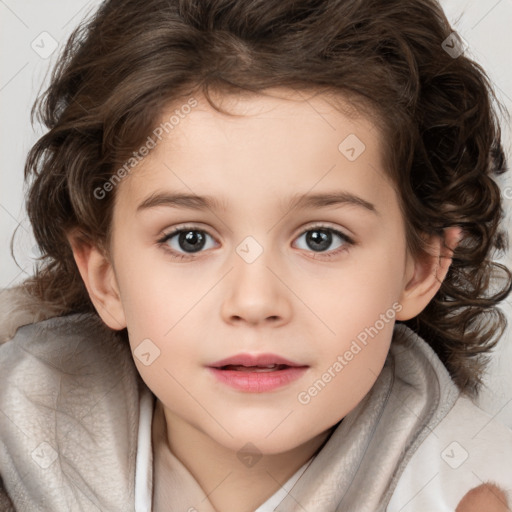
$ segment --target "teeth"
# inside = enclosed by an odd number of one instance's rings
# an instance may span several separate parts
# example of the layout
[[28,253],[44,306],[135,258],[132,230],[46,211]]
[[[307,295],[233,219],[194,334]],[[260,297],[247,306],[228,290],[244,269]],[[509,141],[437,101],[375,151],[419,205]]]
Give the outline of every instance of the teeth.
[[252,367],[252,371],[257,372],[268,372],[280,369],[278,365],[268,365],[270,366],[258,367]]
[[249,367],[241,365],[227,365],[221,369],[236,371],[249,372],[269,372],[278,370],[283,369],[286,365],[271,364],[273,365],[257,366],[251,366]]

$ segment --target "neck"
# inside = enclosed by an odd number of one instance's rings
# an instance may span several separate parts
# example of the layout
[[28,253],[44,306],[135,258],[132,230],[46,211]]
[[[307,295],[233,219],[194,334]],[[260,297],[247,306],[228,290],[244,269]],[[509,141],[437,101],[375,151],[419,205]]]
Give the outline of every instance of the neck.
[[[186,468],[200,486],[215,510],[220,511],[229,510],[235,512],[252,512],[270,497],[301,467],[319,451],[335,427],[324,432],[305,443],[289,451],[277,454],[241,454],[221,445],[205,434],[171,413],[157,399],[153,423],[153,435],[157,438],[154,444],[161,452],[155,460],[167,460],[167,464],[155,464],[155,471],[169,471],[169,457],[175,456]],[[155,475],[161,482],[165,482],[165,475]]]

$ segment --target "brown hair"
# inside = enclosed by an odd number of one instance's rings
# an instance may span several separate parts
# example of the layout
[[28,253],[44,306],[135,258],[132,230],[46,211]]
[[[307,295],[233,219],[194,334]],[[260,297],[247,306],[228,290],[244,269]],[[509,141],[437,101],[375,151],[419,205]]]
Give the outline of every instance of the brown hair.
[[498,231],[503,212],[499,187],[492,177],[506,171],[499,124],[492,102],[499,104],[484,70],[459,50],[444,12],[435,0],[257,0],[249,1],[219,0],[109,0],[72,34],[52,75],[51,85],[33,108],[49,131],[32,147],[26,162],[25,179],[33,178],[27,200],[27,210],[42,257],[35,275],[23,284],[31,294],[58,308],[61,314],[82,311],[95,311],[79,274],[65,233],[77,227],[83,238],[107,249],[115,190],[99,200],[93,192],[107,182],[132,151],[148,137],[165,106],[196,94],[204,94],[215,109],[208,92],[256,94],[272,87],[322,91],[348,99],[377,124],[384,134],[386,169],[398,189],[411,251],[417,256],[426,251],[423,234],[441,234],[446,226],[462,226],[464,237],[454,254],[452,266],[437,295],[420,315],[406,323],[432,346],[462,391],[477,393],[487,358],[483,355],[493,347],[505,328],[505,318],[496,306],[512,289],[511,271],[492,261],[495,250],[505,250],[505,236]]

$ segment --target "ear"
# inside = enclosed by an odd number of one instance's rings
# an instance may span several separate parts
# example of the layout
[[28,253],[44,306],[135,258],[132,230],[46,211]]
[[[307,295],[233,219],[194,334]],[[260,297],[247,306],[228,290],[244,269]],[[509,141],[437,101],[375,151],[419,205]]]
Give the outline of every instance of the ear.
[[91,300],[96,310],[102,319],[111,329],[120,330],[126,327],[126,322],[117,280],[113,266],[107,256],[106,251],[97,247],[81,235],[76,230],[67,235],[78,268]]
[[432,236],[429,241],[429,254],[419,258],[413,258],[408,252],[404,282],[404,287],[399,301],[403,308],[396,315],[397,320],[408,320],[418,315],[428,304],[436,294],[446,276],[452,261],[453,252],[462,237],[462,231],[460,227],[449,227],[444,230],[444,238],[439,236]]

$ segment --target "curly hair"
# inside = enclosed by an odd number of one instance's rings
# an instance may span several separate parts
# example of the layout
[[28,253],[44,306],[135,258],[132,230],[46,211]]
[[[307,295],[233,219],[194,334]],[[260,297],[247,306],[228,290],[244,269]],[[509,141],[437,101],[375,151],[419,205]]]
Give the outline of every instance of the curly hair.
[[496,105],[501,108],[485,71],[456,46],[457,36],[436,0],[281,0],[277,2],[221,0],[108,0],[72,33],[52,74],[51,84],[35,104],[32,112],[49,130],[31,149],[25,165],[25,180],[32,178],[27,196],[27,210],[42,256],[35,273],[22,284],[30,293],[64,313],[95,311],[77,267],[66,234],[75,229],[83,239],[108,249],[115,190],[99,200],[94,191],[112,177],[116,169],[150,133],[163,108],[195,93],[203,94],[216,110],[208,91],[230,94],[256,94],[273,87],[288,87],[299,91],[316,90],[348,100],[379,127],[384,138],[385,168],[396,187],[406,226],[407,246],[416,257],[427,252],[425,235],[441,235],[447,226],[461,226],[464,238],[454,252],[452,265],[436,296],[418,316],[405,323],[432,345],[461,391],[477,395],[488,356],[505,329],[506,320],[498,305],[512,289],[512,272],[492,259],[507,246],[506,236],[500,229],[504,206],[495,177],[506,170]]

